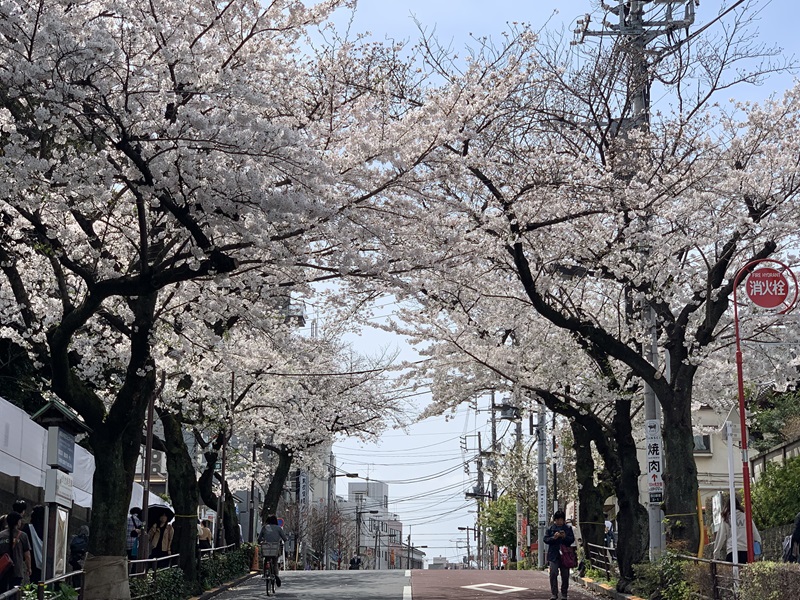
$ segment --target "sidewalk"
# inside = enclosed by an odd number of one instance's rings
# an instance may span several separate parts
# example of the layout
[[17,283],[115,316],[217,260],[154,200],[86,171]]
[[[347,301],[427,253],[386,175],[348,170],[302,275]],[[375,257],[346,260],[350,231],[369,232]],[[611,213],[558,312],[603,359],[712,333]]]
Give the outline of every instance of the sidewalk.
[[236,579],[211,590],[205,592],[199,596],[192,597],[190,600],[207,600],[225,592],[230,589],[244,582],[253,577],[261,575],[260,573],[252,570],[251,572]]

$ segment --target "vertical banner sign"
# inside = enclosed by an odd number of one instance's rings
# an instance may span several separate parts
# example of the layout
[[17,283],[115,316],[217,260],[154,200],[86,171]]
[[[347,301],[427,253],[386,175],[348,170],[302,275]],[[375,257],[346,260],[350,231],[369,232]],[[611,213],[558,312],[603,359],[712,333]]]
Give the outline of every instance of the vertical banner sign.
[[546,519],[547,509],[547,485],[538,485],[538,513],[539,517],[538,521],[540,527],[547,525]]
[[663,467],[661,437],[660,422],[658,419],[647,419],[645,423],[646,456],[647,472],[647,479],[650,503],[663,503],[663,484],[662,475]]
[[777,270],[772,268],[761,268],[751,273],[747,279],[746,284],[746,291],[747,295],[752,302],[758,306],[764,308],[775,308],[784,303],[788,296],[789,292],[789,285],[785,276]]

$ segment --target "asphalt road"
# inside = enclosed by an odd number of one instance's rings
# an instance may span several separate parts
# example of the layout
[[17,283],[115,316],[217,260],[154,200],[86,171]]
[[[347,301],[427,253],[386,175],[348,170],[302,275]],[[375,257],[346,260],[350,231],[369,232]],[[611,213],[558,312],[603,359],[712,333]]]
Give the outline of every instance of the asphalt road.
[[[534,571],[502,571],[422,570],[410,572],[398,571],[288,571],[280,573],[284,585],[277,590],[277,599],[330,600],[488,600],[501,596],[505,600],[549,600],[550,596],[547,573]],[[266,598],[264,581],[257,576],[217,597],[221,600],[261,600]],[[590,600],[592,595],[572,582],[570,588],[569,600]]]
[[[344,571],[281,571],[282,587],[277,589],[277,599],[327,600],[411,600],[410,578],[407,571]],[[266,597],[264,581],[257,575],[240,585],[217,597],[222,600],[262,600]]]

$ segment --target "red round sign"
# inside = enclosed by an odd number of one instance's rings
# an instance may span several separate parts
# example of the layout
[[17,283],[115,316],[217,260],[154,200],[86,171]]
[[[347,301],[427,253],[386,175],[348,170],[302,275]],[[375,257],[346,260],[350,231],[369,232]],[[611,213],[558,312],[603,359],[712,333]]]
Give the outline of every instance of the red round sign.
[[763,268],[752,272],[747,279],[746,284],[746,292],[751,301],[755,304],[763,308],[774,308],[779,306],[787,299],[789,292],[789,287],[788,282],[784,275],[776,269],[770,268]]

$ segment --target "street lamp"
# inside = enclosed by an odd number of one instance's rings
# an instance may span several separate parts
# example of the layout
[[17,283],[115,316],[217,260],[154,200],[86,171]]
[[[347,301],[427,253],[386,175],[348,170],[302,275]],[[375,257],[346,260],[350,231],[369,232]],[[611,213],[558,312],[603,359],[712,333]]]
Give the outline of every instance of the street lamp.
[[330,461],[328,464],[329,469],[328,486],[328,498],[326,511],[327,519],[323,533],[323,569],[327,570],[329,565],[329,539],[328,531],[331,526],[331,509],[334,503],[335,495],[335,485],[331,483],[338,477],[356,478],[360,476],[356,473],[335,473],[336,467],[334,461],[334,456],[331,452]]

